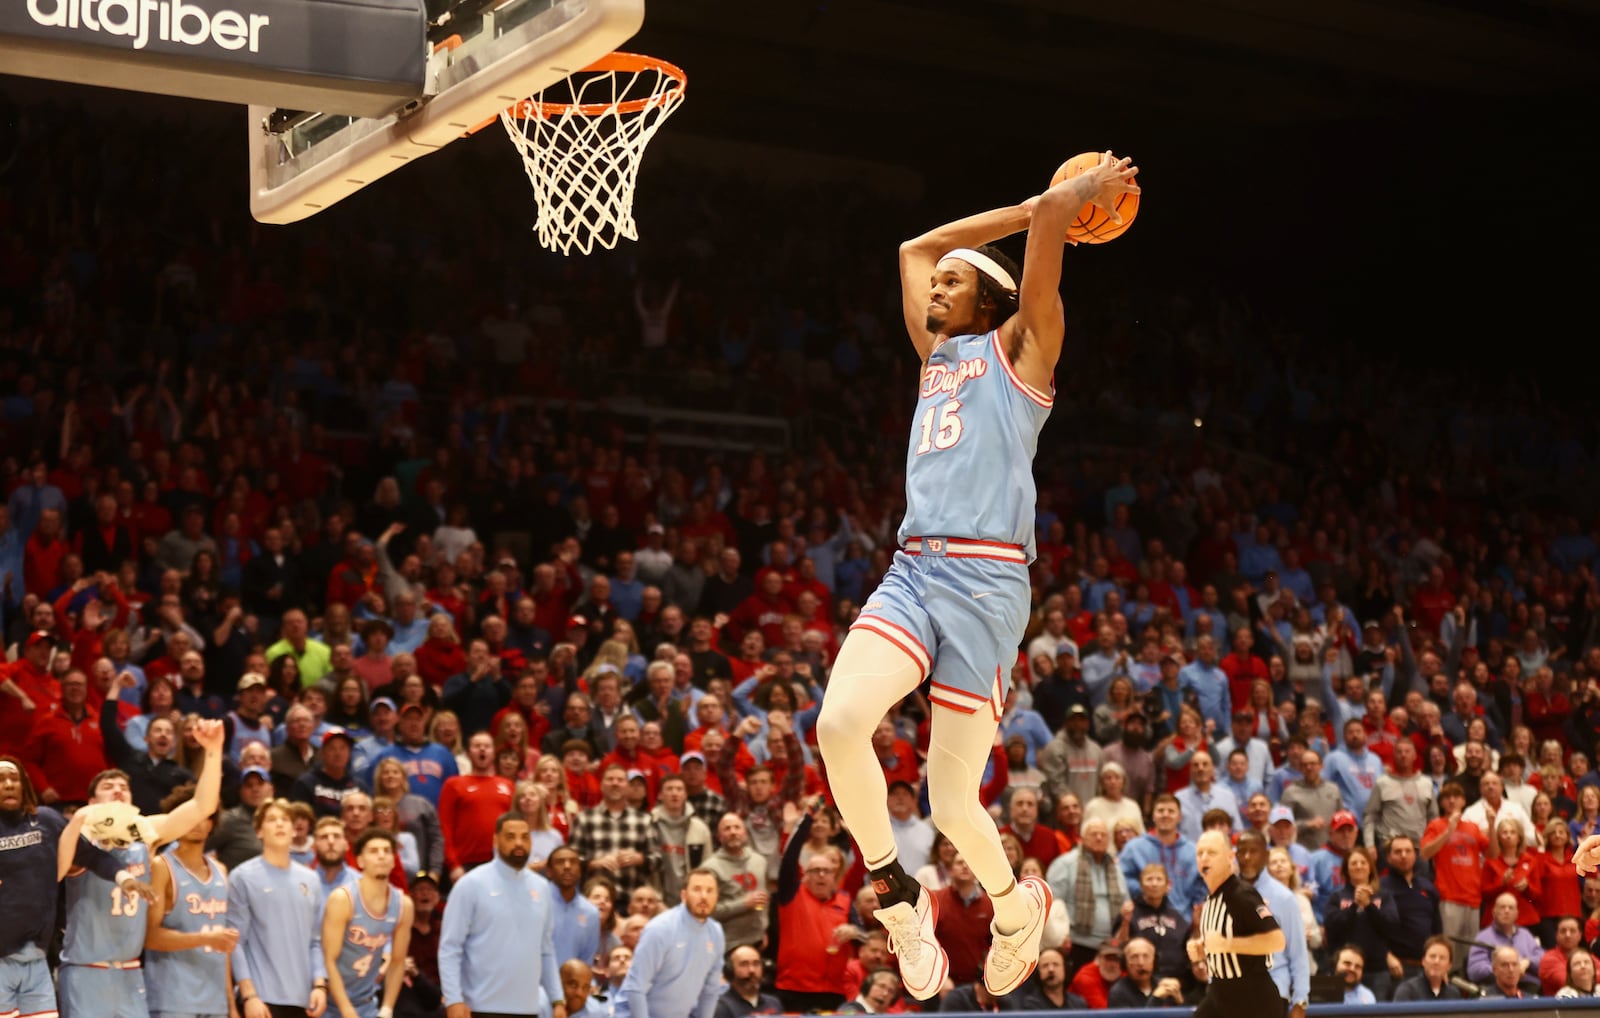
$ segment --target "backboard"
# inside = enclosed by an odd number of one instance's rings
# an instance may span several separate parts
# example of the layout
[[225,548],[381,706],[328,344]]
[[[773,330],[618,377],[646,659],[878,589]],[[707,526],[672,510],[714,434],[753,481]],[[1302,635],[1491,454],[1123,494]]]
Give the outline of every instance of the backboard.
[[259,222],[285,224],[310,216],[412,161],[433,152],[492,121],[503,110],[610,53],[638,31],[644,18],[643,0],[428,0],[427,50],[422,92],[382,116],[368,118],[250,104],[248,114],[251,212]]

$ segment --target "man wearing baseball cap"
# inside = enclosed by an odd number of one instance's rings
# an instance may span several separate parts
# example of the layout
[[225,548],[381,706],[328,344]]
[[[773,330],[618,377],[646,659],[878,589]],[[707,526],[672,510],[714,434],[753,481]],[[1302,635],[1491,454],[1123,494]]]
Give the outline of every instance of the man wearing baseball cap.
[[355,741],[348,731],[341,727],[331,727],[324,733],[322,746],[311,767],[300,776],[291,787],[288,796],[291,800],[310,804],[318,817],[340,817],[344,797],[352,791],[367,791],[366,786],[354,777],[350,767]]
[[426,736],[427,709],[416,703],[407,703],[401,708],[396,730],[398,737],[396,742],[373,760],[373,768],[384,759],[393,757],[402,763],[410,780],[411,791],[428,800],[436,809],[444,781],[458,774],[458,765],[452,752],[443,745],[429,741]]
[[53,636],[42,630],[36,630],[25,638],[18,661],[0,666],[0,688],[19,701],[0,711],[0,745],[19,751],[27,741],[35,716],[45,716],[60,699],[59,685],[49,671],[50,659],[54,651]]
[[228,715],[233,725],[231,753],[236,762],[243,747],[252,742],[260,743],[271,751],[275,743],[272,719],[264,713],[269,694],[266,678],[258,672],[245,672],[236,685],[237,707]]
[[262,844],[254,825],[255,812],[260,805],[274,796],[271,775],[265,767],[246,767],[241,774],[238,805],[222,812],[208,841],[207,848],[230,872],[244,862],[261,854]]
[[359,779],[370,787],[373,777],[372,772],[379,757],[394,744],[394,734],[398,719],[398,709],[394,700],[386,696],[378,696],[370,702],[368,710],[368,724],[371,734],[357,742],[352,767]]
[[1344,885],[1343,866],[1345,858],[1356,844],[1359,826],[1356,816],[1350,811],[1342,809],[1334,813],[1329,823],[1329,835],[1325,845],[1311,854],[1309,876],[1314,886],[1313,905],[1320,921],[1330,903]]
[[1311,854],[1298,840],[1295,818],[1292,809],[1281,804],[1273,807],[1269,815],[1266,833],[1273,848],[1282,848],[1288,853],[1302,880],[1308,880]]

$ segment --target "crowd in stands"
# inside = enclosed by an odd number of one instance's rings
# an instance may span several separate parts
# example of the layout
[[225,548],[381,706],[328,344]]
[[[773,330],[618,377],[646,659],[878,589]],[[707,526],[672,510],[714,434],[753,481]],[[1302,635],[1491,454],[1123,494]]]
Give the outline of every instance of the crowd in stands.
[[[656,215],[683,248],[676,282],[636,281],[625,258],[550,264],[548,274],[483,276],[520,243],[497,202],[429,232],[362,209],[283,232],[156,216],[219,187],[198,162],[100,159],[120,134],[40,117],[0,193],[0,589],[7,651],[0,694],[0,753],[18,761],[42,805],[71,811],[106,769],[121,769],[142,812],[198,776],[197,720],[225,721],[224,806],[207,847],[230,870],[260,854],[263,804],[291,803],[294,859],[336,887],[369,827],[393,831],[402,861],[391,879],[415,904],[401,1013],[441,1013],[440,932],[455,884],[498,858],[497,829],[513,813],[531,833],[528,864],[561,899],[556,962],[587,966],[566,992],[567,1016],[613,1013],[646,924],[686,900],[696,869],[713,871],[726,981],[717,1014],[908,1011],[861,863],[832,808],[812,728],[840,642],[895,551],[914,364],[898,331],[891,248],[866,244],[892,217],[861,202],[796,196],[770,265],[746,256],[767,223],[709,209],[708,187]],[[1183,950],[1201,898],[1193,842],[1213,825],[1266,842],[1256,876],[1293,894],[1311,966],[1340,977],[1344,1000],[1420,999],[1480,988],[1490,995],[1595,995],[1600,881],[1576,876],[1572,847],[1600,829],[1600,595],[1592,491],[1551,512],[1529,494],[1587,472],[1596,450],[1573,416],[1409,398],[1369,415],[1398,385],[1393,367],[1341,376],[1327,352],[1236,365],[1271,330],[1236,304],[1177,301],[1151,310],[1140,334],[1173,354],[1156,367],[1108,352],[1134,330],[1125,304],[1075,309],[1057,424],[1041,447],[1035,599],[984,789],[1017,872],[1044,875],[1056,898],[1037,974],[1006,1006],[1165,1006],[1197,1001],[1206,973]],[[883,720],[875,737],[901,859],[937,894],[951,986],[922,1010],[991,1007],[980,974],[992,913],[970,870],[928,821],[921,765],[931,708],[919,693]],[[742,453],[675,446],[559,401],[614,398],[621,387],[666,401],[712,392],[731,410],[820,416],[794,449]],[[1124,423],[1158,451],[1090,448],[1062,432],[1114,437]],[[1218,436],[1257,430],[1246,456],[1192,437],[1198,414]],[[778,281],[799,265],[815,286]],[[1167,417],[1190,431],[1162,442]],[[74,181],[72,201],[44,183]]]

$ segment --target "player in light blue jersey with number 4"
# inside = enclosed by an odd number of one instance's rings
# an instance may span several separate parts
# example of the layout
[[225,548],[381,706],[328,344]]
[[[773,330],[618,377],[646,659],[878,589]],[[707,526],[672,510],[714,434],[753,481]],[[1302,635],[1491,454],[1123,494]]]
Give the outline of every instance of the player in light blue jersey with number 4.
[[389,883],[389,876],[397,860],[395,837],[386,830],[371,827],[358,838],[355,851],[362,878],[355,884],[344,884],[329,895],[323,916],[322,939],[329,982],[329,1002],[342,1018],[390,1018],[402,984],[413,916],[412,901]]
[[[1106,152],[1098,165],[1017,206],[993,210],[941,227],[901,246],[900,265],[905,323],[923,364],[906,465],[907,512],[899,536],[902,548],[878,588],[868,597],[839,654],[816,728],[829,773],[836,802],[869,868],[905,987],[918,1000],[933,997],[948,974],[948,958],[936,939],[933,900],[906,872],[897,856],[886,806],[887,784],[871,746],[872,732],[888,710],[928,679],[933,712],[926,778],[933,821],[961,852],[994,904],[993,940],[983,968],[987,989],[999,996],[1013,991],[1034,969],[1051,892],[1038,877],[1014,881],[993,821],[978,800],[1030,604],[1029,564],[1034,556],[1035,491],[1031,466],[1041,428],[1052,406],[1054,370],[1064,339],[1061,244],[1085,202],[1111,212],[1119,195],[1138,192],[1133,163]],[[1027,229],[1024,271],[988,243]]]

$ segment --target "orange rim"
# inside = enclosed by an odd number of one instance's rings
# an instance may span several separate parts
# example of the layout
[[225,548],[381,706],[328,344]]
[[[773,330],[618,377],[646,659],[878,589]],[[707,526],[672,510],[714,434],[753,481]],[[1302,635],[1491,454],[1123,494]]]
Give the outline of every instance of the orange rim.
[[636,114],[650,108],[662,105],[682,95],[686,85],[686,76],[681,68],[665,60],[645,55],[617,51],[604,56],[579,72],[637,72],[656,70],[671,86],[648,97],[612,103],[568,103],[540,102],[533,99],[524,100],[509,107],[508,114],[520,119],[540,119],[557,117],[571,113],[588,117],[602,116],[610,113]]

